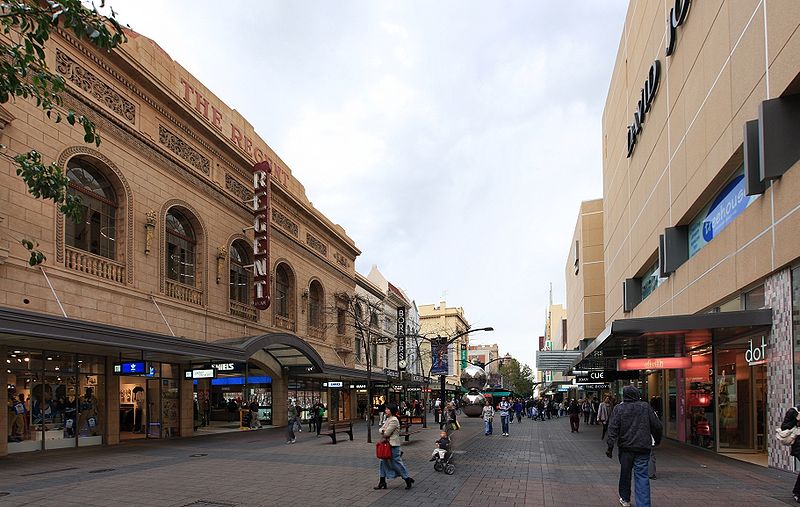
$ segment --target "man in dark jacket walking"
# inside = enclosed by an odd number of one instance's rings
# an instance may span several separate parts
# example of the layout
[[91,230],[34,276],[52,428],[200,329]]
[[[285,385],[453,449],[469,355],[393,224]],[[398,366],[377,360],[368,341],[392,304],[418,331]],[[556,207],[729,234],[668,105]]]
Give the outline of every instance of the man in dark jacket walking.
[[639,390],[633,386],[626,386],[623,390],[623,402],[613,409],[609,425],[607,442],[608,448],[606,455],[611,459],[615,443],[619,448],[619,461],[621,466],[619,484],[619,503],[624,507],[630,506],[631,494],[631,474],[633,469],[637,507],[650,507],[650,487],[648,473],[648,463],[653,441],[658,445],[662,436],[662,424],[648,403],[641,400]]

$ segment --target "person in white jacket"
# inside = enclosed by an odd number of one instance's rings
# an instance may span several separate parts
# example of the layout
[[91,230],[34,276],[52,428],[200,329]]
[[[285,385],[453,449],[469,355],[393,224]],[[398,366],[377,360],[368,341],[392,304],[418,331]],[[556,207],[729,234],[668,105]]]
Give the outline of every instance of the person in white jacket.
[[485,404],[482,410],[482,416],[484,423],[484,432],[486,436],[491,435],[493,432],[492,423],[493,425],[494,410],[491,404]]

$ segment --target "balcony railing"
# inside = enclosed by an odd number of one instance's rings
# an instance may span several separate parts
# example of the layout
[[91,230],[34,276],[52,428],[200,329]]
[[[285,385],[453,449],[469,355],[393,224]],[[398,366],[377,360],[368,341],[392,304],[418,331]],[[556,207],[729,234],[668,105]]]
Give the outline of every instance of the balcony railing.
[[165,295],[189,303],[199,305],[203,305],[203,292],[202,290],[179,283],[173,280],[167,279],[165,282]]
[[65,249],[65,266],[70,269],[85,273],[119,283],[125,283],[125,266],[122,264],[101,256],[67,246]]
[[291,331],[296,331],[296,325],[294,320],[280,315],[275,314],[273,320],[275,327],[285,329]]
[[325,329],[311,326],[309,326],[308,329],[308,333],[310,337],[322,340],[325,338]]
[[253,306],[236,301],[230,299],[229,304],[229,312],[230,314],[243,319],[254,321],[258,321],[258,310]]

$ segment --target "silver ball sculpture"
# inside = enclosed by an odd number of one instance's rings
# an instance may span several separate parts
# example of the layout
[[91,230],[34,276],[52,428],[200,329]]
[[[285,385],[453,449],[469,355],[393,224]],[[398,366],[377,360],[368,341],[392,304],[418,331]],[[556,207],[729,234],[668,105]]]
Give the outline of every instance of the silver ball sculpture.
[[483,368],[475,365],[469,364],[462,372],[460,377],[461,385],[470,391],[462,397],[462,412],[469,417],[480,417],[484,406],[486,403],[486,399],[480,391],[486,385],[487,379],[487,375]]

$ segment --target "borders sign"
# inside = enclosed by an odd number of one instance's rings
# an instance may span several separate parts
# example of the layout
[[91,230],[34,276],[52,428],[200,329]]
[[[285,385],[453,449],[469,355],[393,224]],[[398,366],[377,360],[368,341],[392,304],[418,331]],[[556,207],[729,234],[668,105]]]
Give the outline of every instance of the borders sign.
[[397,308],[397,352],[398,370],[405,370],[405,366],[407,358],[406,353],[405,326],[405,315],[406,309],[402,305]]

